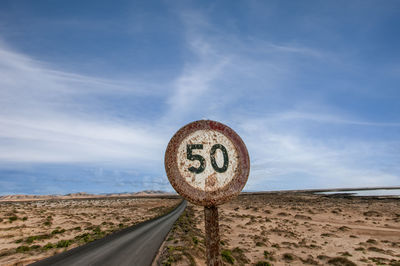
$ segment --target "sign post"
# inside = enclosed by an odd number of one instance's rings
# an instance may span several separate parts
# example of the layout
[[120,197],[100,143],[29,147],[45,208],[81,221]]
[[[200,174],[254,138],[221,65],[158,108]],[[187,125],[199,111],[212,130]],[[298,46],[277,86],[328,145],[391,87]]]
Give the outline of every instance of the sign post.
[[219,256],[219,242],[220,244],[219,228],[218,209],[215,205],[210,207],[204,207],[205,223],[205,234],[206,232],[205,239],[206,249],[207,265],[220,265]]
[[220,243],[218,220],[218,210],[217,206],[226,202],[238,195],[245,185],[248,178],[250,167],[249,155],[246,146],[240,137],[229,127],[219,122],[208,120],[200,120],[187,124],[174,134],[168,145],[165,156],[165,167],[168,178],[171,184],[178,193],[186,199],[194,204],[204,206],[206,239],[207,264],[210,266],[221,265],[219,253],[219,241]]

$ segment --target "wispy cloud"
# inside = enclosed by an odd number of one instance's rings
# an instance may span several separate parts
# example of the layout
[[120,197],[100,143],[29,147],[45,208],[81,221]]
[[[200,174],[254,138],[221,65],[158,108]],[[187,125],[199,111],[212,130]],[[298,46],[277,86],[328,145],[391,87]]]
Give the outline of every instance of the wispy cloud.
[[165,141],[165,137],[153,131],[153,128],[141,125],[130,125],[88,120],[64,117],[60,115],[55,119],[27,119],[10,117],[6,119],[0,117],[0,123],[2,130],[0,134],[1,139],[0,160],[5,161],[40,162],[100,162],[113,160],[116,163],[123,161],[143,161],[154,160],[161,151]]
[[213,51],[203,51],[212,49],[208,45],[201,40],[196,40],[196,44],[192,44],[192,50],[198,58],[195,63],[188,63],[183,70],[182,74],[177,78],[173,85],[174,90],[168,100],[170,112],[166,115],[170,117],[174,115],[175,119],[180,114],[190,115],[192,110],[196,110],[196,108],[207,109],[209,101],[215,94],[215,88],[212,83],[223,75],[224,69],[230,62],[229,57],[227,56],[217,54]]
[[384,122],[373,122],[354,119],[348,118],[350,117],[345,117],[330,113],[314,113],[291,110],[292,111],[280,112],[276,114],[272,114],[269,116],[270,120],[279,121],[292,120],[297,121],[301,120],[317,122],[319,123],[336,124],[355,125],[362,126],[385,127],[400,127],[400,123],[394,122],[390,123]]
[[231,56],[218,50],[206,37],[201,34],[204,29],[210,26],[201,14],[192,11],[180,14],[185,28],[185,38],[189,54],[181,74],[175,79],[171,85],[173,90],[168,98],[169,110],[166,114],[166,118],[181,119],[193,115],[198,115],[202,118],[207,115],[212,107],[217,90],[221,90],[216,88],[214,82],[224,76],[226,72],[226,68],[231,64]]
[[[400,161],[400,156],[396,150],[390,147],[400,146],[400,141],[378,141],[372,142],[361,139],[342,139],[338,136],[332,139],[309,137],[299,130],[295,131],[284,123],[280,124],[274,119],[260,118],[258,119],[246,119],[238,125],[253,157],[252,174],[254,179],[246,188],[255,190],[261,183],[275,189],[289,189],[294,185],[308,188],[373,186],[382,185],[398,185],[400,178],[397,173],[400,169],[396,161]],[[307,126],[302,129],[307,130]]]
[[93,102],[93,98],[103,95],[115,96],[119,94],[125,96],[150,97],[155,93],[147,90],[144,86],[136,87],[120,81],[108,80],[55,70],[50,68],[44,64],[0,46],[0,80],[2,109],[0,113],[1,160],[13,162],[77,162],[126,161],[133,160],[137,161],[154,160],[155,156],[163,145],[163,135],[155,131],[151,125],[145,125],[135,120],[125,121],[111,115],[102,116],[96,113],[98,102]]

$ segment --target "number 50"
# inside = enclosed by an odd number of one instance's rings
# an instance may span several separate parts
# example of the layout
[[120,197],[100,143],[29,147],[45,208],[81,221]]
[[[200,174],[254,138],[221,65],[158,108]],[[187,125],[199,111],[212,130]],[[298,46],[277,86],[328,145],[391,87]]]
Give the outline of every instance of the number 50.
[[[226,148],[221,144],[216,144],[211,147],[210,154],[211,164],[214,170],[219,173],[222,173],[226,171],[228,167],[229,161],[228,154]],[[197,149],[203,149],[203,144],[188,144],[187,147],[187,159],[192,161],[196,161],[196,160],[200,162],[200,166],[197,168],[192,166],[188,168],[189,171],[197,174],[202,173],[205,169],[205,159],[200,155],[196,154],[192,154],[192,150]],[[222,167],[219,167],[216,162],[215,158],[215,154],[218,148],[219,149],[220,149],[223,155],[224,162]]]

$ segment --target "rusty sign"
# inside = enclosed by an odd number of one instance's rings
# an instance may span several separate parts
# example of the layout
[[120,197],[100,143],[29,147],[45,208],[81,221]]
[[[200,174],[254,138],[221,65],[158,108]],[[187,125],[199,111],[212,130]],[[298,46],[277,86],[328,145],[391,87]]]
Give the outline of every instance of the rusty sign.
[[183,127],[173,136],[168,145],[165,156],[165,167],[168,178],[175,190],[186,199],[195,204],[204,206],[205,226],[205,237],[207,266],[221,266],[219,250],[220,235],[219,237],[218,212],[217,205],[222,204],[239,194],[245,185],[249,174],[250,166],[249,157],[246,146],[242,140],[232,129],[225,125],[215,121],[207,120],[199,120],[191,123]]
[[215,121],[207,120],[201,120],[190,123],[183,127],[173,136],[168,145],[165,156],[165,169],[170,182],[176,191],[186,199],[195,204],[209,207],[218,205],[226,202],[240,193],[247,181],[250,167],[249,157],[246,146],[240,137],[232,129],[225,125]]

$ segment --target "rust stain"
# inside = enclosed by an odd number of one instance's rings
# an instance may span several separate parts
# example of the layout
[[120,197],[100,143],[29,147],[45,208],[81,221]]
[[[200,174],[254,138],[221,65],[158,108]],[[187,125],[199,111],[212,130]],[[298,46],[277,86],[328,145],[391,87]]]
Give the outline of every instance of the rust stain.
[[213,188],[217,183],[216,173],[212,173],[214,174],[209,175],[206,180],[206,183],[205,184],[206,188]]

